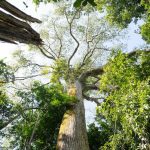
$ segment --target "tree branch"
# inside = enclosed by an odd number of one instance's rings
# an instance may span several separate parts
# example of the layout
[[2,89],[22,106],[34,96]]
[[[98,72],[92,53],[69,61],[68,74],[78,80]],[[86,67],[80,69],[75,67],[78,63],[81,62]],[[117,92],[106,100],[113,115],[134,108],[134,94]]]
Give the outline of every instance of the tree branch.
[[[0,125],[0,130],[4,129],[6,127],[20,116],[21,116],[21,115],[20,111],[18,114],[15,114],[17,115],[12,118],[7,122],[5,122],[1,127]],[[29,108],[24,108],[23,111],[26,111],[36,109],[41,109],[38,107],[31,107]],[[42,109],[40,110],[44,110],[46,109]]]
[[21,66],[15,68],[14,72],[16,72],[20,69],[32,66],[36,66],[40,68],[47,67],[52,67],[50,66],[42,65],[35,63],[30,63],[29,61],[29,64]]
[[95,90],[99,90],[99,87],[94,84],[88,84],[90,85],[85,84],[83,87],[83,91],[86,92],[84,91]]
[[38,47],[43,55],[50,59],[55,60],[56,60],[55,57],[50,53],[51,52],[45,51],[51,55],[48,55],[44,52],[45,48],[43,51],[42,47],[38,46]]
[[90,97],[83,93],[84,94],[82,94],[85,99],[96,103],[98,105],[102,104],[97,100],[103,99],[101,98],[96,98]]
[[[35,74],[37,75],[33,75],[24,77],[15,77],[15,81],[18,80],[24,80],[36,77],[46,75],[44,74]],[[49,71],[49,73],[50,73],[50,72]]]
[[77,10],[73,17],[71,21],[69,23],[69,20],[65,11],[65,14],[66,18],[69,25],[69,31],[72,38],[73,38],[77,45],[74,51],[68,60],[68,69],[70,65],[70,62],[73,57],[76,53],[79,47],[79,43],[77,39],[75,37],[72,32],[72,24],[75,18],[75,17],[79,10]]
[[0,130],[4,129],[5,127],[11,123],[21,115],[19,114],[18,114],[12,118],[7,122],[5,122],[1,127],[0,125]]
[[99,67],[85,72],[80,75],[79,80],[82,84],[86,79],[87,78],[90,76],[94,76],[94,77],[98,75],[102,75],[104,72],[103,68],[104,66],[103,67]]

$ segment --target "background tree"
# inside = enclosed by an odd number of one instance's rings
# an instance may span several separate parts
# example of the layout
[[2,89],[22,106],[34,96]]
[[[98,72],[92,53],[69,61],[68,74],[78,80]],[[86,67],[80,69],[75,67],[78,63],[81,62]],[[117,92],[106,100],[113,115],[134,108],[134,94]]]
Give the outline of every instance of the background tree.
[[[150,76],[149,67],[150,61],[150,54],[149,50],[147,51],[137,51],[128,54],[124,54],[119,51],[116,56],[114,56],[104,68],[104,73],[101,77],[100,84],[100,90],[102,95],[104,95],[105,99],[102,103],[97,110],[97,120],[106,120],[107,125],[112,128],[113,134],[109,134],[109,139],[101,149],[149,149],[149,137],[150,139],[149,130],[149,118],[150,116],[149,111],[149,107],[150,86],[149,82]],[[101,121],[99,125],[101,126]]]
[[[88,124],[88,132],[87,130],[89,144],[90,150],[97,150],[101,147],[104,146],[105,143],[109,141],[109,137],[113,135],[113,129],[110,124],[107,124],[109,123],[105,120],[101,119],[98,117],[97,116],[98,120],[97,122],[96,120],[93,124],[92,122],[89,126]],[[96,122],[97,126],[96,124],[95,126],[95,123]]]

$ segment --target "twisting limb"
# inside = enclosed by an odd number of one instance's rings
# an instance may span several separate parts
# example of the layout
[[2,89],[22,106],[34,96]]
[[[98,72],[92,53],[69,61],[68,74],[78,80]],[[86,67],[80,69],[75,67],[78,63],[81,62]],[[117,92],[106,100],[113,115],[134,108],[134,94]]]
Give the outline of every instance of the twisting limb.
[[[57,54],[55,53],[55,50],[54,50],[51,48],[51,45],[53,45],[56,42],[56,40],[53,43],[50,43],[49,41],[47,41],[48,44],[44,44],[47,47],[47,49],[49,49],[49,51],[47,50],[49,53],[52,54],[54,57],[57,58]],[[45,48],[46,49],[46,48]]]
[[83,87],[83,91],[95,90],[99,90],[99,87],[94,84],[87,84],[89,85],[85,84]]
[[[55,58],[56,55],[50,46],[49,44],[49,49],[52,51],[48,51],[44,46],[43,49],[44,51],[50,55]],[[53,54],[52,55],[52,53],[53,53]],[[54,57],[54,55],[55,55],[55,56]]]
[[86,79],[87,78],[90,76],[93,76],[94,77],[98,75],[102,75],[104,72],[103,68],[104,66],[103,67],[99,67],[85,72],[80,75],[79,80],[81,83],[85,83],[84,82]]
[[[101,104],[97,101],[100,100],[104,100],[105,102],[105,98],[104,97],[96,98],[90,97],[85,94],[87,91],[94,90],[99,90],[99,86],[98,88],[95,84],[101,79],[98,76],[102,75],[104,72],[104,67],[110,63],[108,61],[108,63],[101,67],[87,71],[87,72],[82,73],[78,80],[82,83],[83,89],[82,93],[84,98],[90,101],[93,101],[97,103],[97,104]],[[127,55],[129,58],[135,56],[136,56],[136,54],[144,52],[145,53],[150,53],[150,50],[149,49],[144,51],[136,50],[138,51],[133,51],[127,54]],[[93,83],[93,84],[86,85],[85,82],[88,77],[94,77],[98,79],[94,82]],[[110,89],[112,90],[116,90],[120,87],[110,86]]]
[[70,62],[73,57],[76,53],[78,49],[80,44],[79,43],[75,36],[73,35],[72,30],[72,24],[74,20],[76,15],[80,10],[79,8],[74,15],[71,21],[69,21],[68,17],[65,11],[65,14],[66,18],[69,25],[69,31],[72,38],[73,38],[77,45],[73,52],[68,61],[68,69],[70,65]]
[[101,99],[104,99],[102,98],[95,98],[87,96],[84,92],[82,95],[84,96],[82,97],[86,99],[86,100],[95,102],[98,106],[99,105],[102,103],[98,101]]
[[100,30],[98,33],[97,33],[91,36],[89,40],[88,36],[88,32],[89,20],[89,15],[88,17],[86,30],[85,33],[86,31],[85,36],[85,41],[87,45],[87,52],[84,56],[81,64],[79,68],[80,70],[86,63],[86,61],[90,59],[93,55],[95,51],[99,49],[106,50],[108,51],[109,50],[105,48],[101,48],[100,46],[100,48],[97,46],[99,43],[101,37],[101,33],[102,34],[105,32]]

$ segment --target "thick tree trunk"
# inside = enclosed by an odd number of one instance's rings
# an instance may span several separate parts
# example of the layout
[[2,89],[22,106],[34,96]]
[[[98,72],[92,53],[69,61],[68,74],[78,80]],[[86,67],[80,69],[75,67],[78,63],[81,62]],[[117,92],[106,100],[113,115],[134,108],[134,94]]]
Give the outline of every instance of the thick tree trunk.
[[79,81],[76,81],[76,88],[77,92],[76,94],[78,101],[76,105],[65,113],[63,118],[62,123],[60,127],[57,144],[57,150],[89,150],[89,146],[88,141],[86,129],[85,118],[85,113],[83,101],[82,94],[82,89],[81,85]]

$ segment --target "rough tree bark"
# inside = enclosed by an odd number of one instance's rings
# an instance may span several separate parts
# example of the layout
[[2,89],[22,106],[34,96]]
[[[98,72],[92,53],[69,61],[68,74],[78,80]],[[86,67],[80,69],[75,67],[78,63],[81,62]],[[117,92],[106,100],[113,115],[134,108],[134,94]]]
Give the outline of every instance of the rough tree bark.
[[85,116],[85,111],[83,102],[82,91],[82,86],[80,82],[78,81],[77,80],[75,84],[76,86],[76,95],[78,102],[69,110],[65,113],[60,127],[57,143],[57,150],[89,150],[89,146],[88,141],[86,129]]

